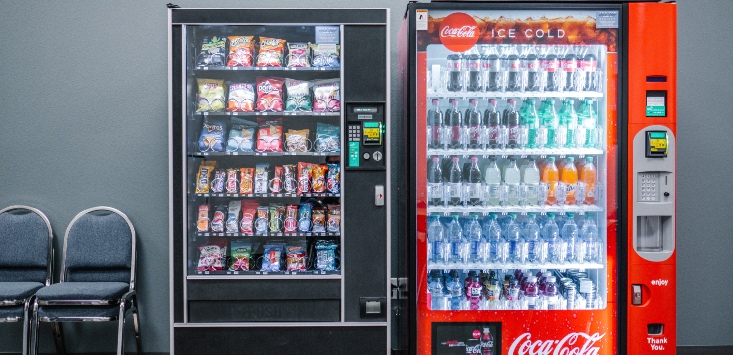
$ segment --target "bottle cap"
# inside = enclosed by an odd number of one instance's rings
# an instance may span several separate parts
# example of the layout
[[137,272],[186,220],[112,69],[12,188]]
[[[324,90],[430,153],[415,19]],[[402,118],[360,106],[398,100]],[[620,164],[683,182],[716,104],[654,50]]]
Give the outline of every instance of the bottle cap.
[[529,276],[528,278],[528,282],[531,283],[536,283],[537,281],[537,277],[535,276]]
[[536,218],[536,214],[534,213],[530,213],[528,214],[530,218]]
[[513,276],[509,275],[505,275],[505,281],[509,281]]
[[556,277],[554,276],[550,276],[547,278],[547,282],[552,283],[556,282]]
[[479,102],[475,99],[472,99],[468,101],[472,104],[476,104]]
[[574,216],[575,215],[571,212],[567,212],[566,215],[568,218],[573,218]]
[[556,216],[552,213],[547,213],[548,218],[553,218]]
[[573,162],[574,161],[574,157],[568,157],[567,160],[569,162]]
[[498,102],[494,99],[490,99],[492,100],[489,100],[489,103],[492,105],[496,105],[497,103]]
[[514,219],[516,218],[516,214],[514,213],[510,213],[508,214],[510,218]]
[[555,158],[553,157],[548,157],[548,161],[550,161],[554,162],[555,160]]
[[509,101],[508,99],[508,103],[512,105],[516,104],[516,101],[514,99],[510,99]]
[[518,281],[516,279],[512,279],[511,281],[510,279],[510,284],[513,285],[518,285]]
[[433,161],[437,162],[441,159],[437,156],[434,156],[432,159]]
[[478,219],[478,215],[476,214],[472,214],[471,217],[473,219]]
[[433,99],[432,102],[434,104],[438,104],[439,102],[439,100],[437,99]]
[[455,162],[458,162],[459,160],[460,159],[456,156],[453,156],[451,160]]
[[457,104],[458,100],[457,102],[457,99],[450,99],[450,101],[449,99],[450,103],[455,104]]
[[478,160],[478,158],[474,156],[473,156],[469,159],[473,162],[477,162]]
[[435,217],[439,218],[440,216],[440,214],[438,213],[433,213],[432,216]]
[[587,213],[586,216],[588,218],[593,218],[594,216],[594,214],[592,213]]
[[473,275],[470,277],[470,281],[473,282],[478,282],[479,280],[479,279],[478,275]]
[[543,277],[550,277],[552,276],[552,272],[548,271],[546,271],[543,273]]
[[586,156],[586,161],[591,161],[592,162],[593,161],[593,157],[589,157],[591,156],[587,157]]

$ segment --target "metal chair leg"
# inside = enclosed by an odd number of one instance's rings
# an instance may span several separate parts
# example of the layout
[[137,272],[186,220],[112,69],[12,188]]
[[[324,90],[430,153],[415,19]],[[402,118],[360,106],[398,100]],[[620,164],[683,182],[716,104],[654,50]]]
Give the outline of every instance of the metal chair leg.
[[64,338],[62,326],[62,323],[58,322],[52,322],[51,324],[53,332],[55,345],[57,353],[61,355],[66,355],[65,341]]
[[35,298],[33,295],[24,302],[23,323],[22,321],[23,327],[23,338],[22,355],[28,355],[30,326],[29,309],[30,305]]
[[133,318],[134,326],[136,341],[137,351],[138,355],[142,355],[142,346],[140,334],[139,323],[139,319],[138,312],[137,307],[133,308]]
[[34,355],[38,354],[38,340],[39,326],[40,322],[38,312],[38,302],[36,298],[33,303],[33,313],[32,318],[31,337],[32,339],[31,354]]
[[125,320],[125,314],[126,302],[123,300],[120,304],[119,316],[118,323],[118,338],[117,351],[117,355],[124,355],[124,338],[123,336]]

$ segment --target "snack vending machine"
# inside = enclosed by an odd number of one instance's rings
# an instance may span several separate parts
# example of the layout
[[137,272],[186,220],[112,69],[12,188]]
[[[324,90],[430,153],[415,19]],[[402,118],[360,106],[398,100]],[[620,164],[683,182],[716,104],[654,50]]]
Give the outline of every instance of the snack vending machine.
[[405,139],[407,216],[404,225],[404,277],[409,278],[407,300],[401,300],[402,346],[412,354],[674,354],[676,350],[675,296],[676,4],[610,1],[587,3],[557,3],[439,2],[410,4],[399,35],[400,69],[407,130]]
[[178,353],[314,353],[325,348],[334,353],[387,354],[390,338],[389,257],[390,183],[386,175],[390,165],[389,136],[389,72],[388,9],[185,9],[169,5],[169,57],[171,305],[171,351]]

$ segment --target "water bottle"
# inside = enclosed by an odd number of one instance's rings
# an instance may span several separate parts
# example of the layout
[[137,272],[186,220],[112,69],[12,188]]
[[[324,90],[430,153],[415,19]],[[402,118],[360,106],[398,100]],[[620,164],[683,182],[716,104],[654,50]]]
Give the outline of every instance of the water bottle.
[[448,256],[447,249],[444,237],[444,228],[439,219],[440,215],[436,213],[432,215],[431,220],[428,225],[427,237],[428,241],[428,257],[433,263],[440,264],[448,263]]
[[519,226],[516,222],[516,213],[510,213],[508,222],[504,228],[504,237],[508,243],[508,247],[509,259],[514,262],[523,263],[525,259],[523,251],[524,241],[520,235],[520,230]]
[[526,224],[523,232],[523,236],[527,244],[528,254],[528,261],[534,263],[546,263],[547,254],[547,246],[544,240],[540,236],[540,228],[536,221],[536,213],[530,213],[527,224]]
[[464,290],[459,278],[458,270],[451,270],[449,274],[446,278],[446,292],[449,299],[450,310],[461,310],[461,303],[464,297]]
[[581,235],[583,248],[583,260],[579,262],[603,263],[603,255],[605,251],[604,244],[598,235],[598,229],[595,222],[594,216],[592,213],[588,213],[586,222],[585,222],[581,231]]
[[482,233],[487,241],[489,245],[489,253],[491,262],[496,262],[499,258],[499,245],[503,242],[501,228],[498,222],[498,217],[496,214],[492,213],[488,219],[485,219]]
[[564,263],[566,256],[566,251],[562,240],[559,235],[559,229],[555,221],[555,217],[553,213],[547,213],[548,219],[543,228],[543,234],[547,244],[548,254],[548,258],[551,263],[557,263],[559,264]]
[[567,250],[567,255],[566,260],[569,262],[573,262],[577,260],[578,244],[578,229],[575,223],[573,213],[566,213],[567,219],[563,225],[561,234],[563,239],[565,242]]
[[456,263],[460,262],[461,257],[460,256],[462,246],[461,244],[465,241],[463,235],[461,226],[459,222],[459,216],[453,213],[451,221],[447,226],[448,230],[448,241],[450,244],[450,262]]
[[445,290],[443,284],[442,278],[439,270],[431,270],[429,275],[430,275],[428,283],[428,291],[431,296],[431,310],[443,310],[445,303],[444,304]]
[[478,214],[471,214],[471,218],[465,223],[464,230],[464,234],[470,246],[469,262],[479,262],[479,256],[478,249],[479,245],[482,240],[482,229],[480,224],[478,221]]
[[440,158],[434,155],[431,160],[432,160],[428,172],[427,181],[428,206],[443,206],[443,181],[442,177],[443,173],[441,167]]

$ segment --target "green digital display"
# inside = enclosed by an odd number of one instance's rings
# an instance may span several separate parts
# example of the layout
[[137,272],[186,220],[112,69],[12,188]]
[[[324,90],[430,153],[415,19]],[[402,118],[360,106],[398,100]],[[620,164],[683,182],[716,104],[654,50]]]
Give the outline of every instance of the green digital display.
[[667,136],[666,133],[660,132],[651,132],[650,134],[650,138],[666,139]]

